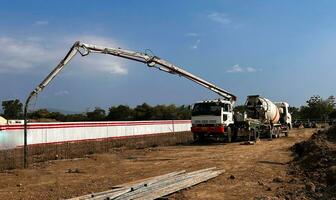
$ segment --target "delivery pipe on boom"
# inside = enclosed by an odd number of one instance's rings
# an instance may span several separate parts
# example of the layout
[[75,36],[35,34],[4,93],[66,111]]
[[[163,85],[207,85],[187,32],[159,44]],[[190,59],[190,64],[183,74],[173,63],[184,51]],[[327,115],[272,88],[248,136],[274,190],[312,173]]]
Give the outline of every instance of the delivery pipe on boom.
[[226,99],[232,101],[236,101],[236,96],[220,88],[215,85],[200,78],[162,59],[156,56],[152,56],[144,53],[125,50],[118,48],[109,48],[93,45],[83,43],[79,43],[80,48],[79,50],[82,55],[86,55],[90,53],[99,53],[108,54],[128,59],[133,60],[147,64],[149,67],[153,67],[165,72],[182,76],[216,93]]
[[66,55],[54,69],[47,76],[35,89],[31,92],[26,100],[24,108],[24,168],[28,168],[28,160],[27,162],[28,154],[27,135],[27,119],[28,107],[30,100],[45,88],[52,80],[64,67],[72,58],[76,55],[79,42],[76,42],[70,49],[68,53]]
[[152,67],[171,74],[175,74],[181,76],[194,82],[212,91],[221,96],[226,100],[232,101],[232,105],[236,100],[236,96],[229,92],[215,85],[192,74],[156,56],[149,55],[145,53],[125,50],[118,48],[105,47],[94,45],[82,43],[78,41],[75,42],[66,55],[60,62],[47,76],[29,95],[26,100],[24,110],[24,167],[27,168],[28,167],[28,163],[27,159],[28,155],[27,136],[27,117],[28,107],[30,100],[44,89],[55,77],[76,54],[79,53],[83,56],[87,56],[91,53],[98,53],[111,55],[147,64],[148,67]]

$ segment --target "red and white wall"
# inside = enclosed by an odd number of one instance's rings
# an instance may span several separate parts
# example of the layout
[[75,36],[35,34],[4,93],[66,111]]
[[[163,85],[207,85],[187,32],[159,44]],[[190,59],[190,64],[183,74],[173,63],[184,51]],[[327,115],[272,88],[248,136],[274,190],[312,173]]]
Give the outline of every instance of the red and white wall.
[[[158,121],[136,121],[92,122],[73,122],[51,123],[28,123],[28,145],[44,144],[70,142],[75,142],[97,140],[108,138],[122,138],[137,137],[150,134],[169,133],[188,131],[190,131],[191,125],[191,120],[162,120]],[[6,149],[10,149],[23,146],[23,136],[24,128],[22,124],[18,125],[12,124],[14,125],[0,125],[0,150]]]

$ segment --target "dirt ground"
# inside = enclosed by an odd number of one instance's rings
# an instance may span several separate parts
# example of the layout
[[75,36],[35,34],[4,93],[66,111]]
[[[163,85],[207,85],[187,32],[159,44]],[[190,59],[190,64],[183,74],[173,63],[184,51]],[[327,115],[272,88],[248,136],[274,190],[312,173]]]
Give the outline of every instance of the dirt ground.
[[312,135],[314,129],[297,129],[291,131],[289,137],[284,137],[270,141],[264,140],[255,145],[240,145],[240,143],[198,144],[138,149],[131,149],[117,148],[109,153],[99,154],[93,154],[81,159],[50,161],[34,164],[28,169],[18,169],[0,172],[0,199],[63,199],[100,191],[108,190],[115,185],[159,175],[179,170],[191,171],[211,167],[215,167],[226,170],[222,175],[209,181],[171,195],[168,199],[270,199],[279,197],[278,191],[283,187],[283,182],[287,183],[286,187],[304,188],[303,184],[291,182],[295,177],[288,173],[288,164],[293,158],[290,148],[297,142],[307,139]]
[[307,191],[300,191],[290,195],[294,198],[303,194],[307,197],[311,199],[324,199],[329,200],[333,199],[336,200],[336,125],[324,131],[318,131],[313,134],[309,139],[295,144],[292,148],[293,152],[295,152],[295,157],[291,164],[289,172],[296,175],[301,178],[298,180],[305,182],[306,187]]

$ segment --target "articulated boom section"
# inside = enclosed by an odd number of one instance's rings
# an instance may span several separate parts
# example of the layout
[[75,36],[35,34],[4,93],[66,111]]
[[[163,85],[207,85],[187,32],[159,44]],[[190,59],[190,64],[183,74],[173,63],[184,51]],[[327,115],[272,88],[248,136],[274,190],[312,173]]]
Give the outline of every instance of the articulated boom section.
[[27,107],[29,102],[32,97],[42,91],[50,82],[65,66],[78,52],[83,56],[87,56],[91,53],[98,53],[111,55],[143,63],[147,64],[147,66],[156,68],[160,70],[171,74],[175,74],[186,78],[214,92],[228,100],[232,102],[232,105],[236,100],[236,96],[194,75],[156,56],[152,56],[145,53],[138,52],[126,50],[118,48],[105,47],[94,45],[82,43],[78,41],[72,45],[69,51],[66,55],[61,61],[48,75],[30,94],[26,100],[25,113],[27,112]]
[[182,76],[208,89],[214,92],[228,100],[232,101],[236,101],[236,96],[220,88],[215,85],[200,78],[174,65],[156,56],[151,56],[147,54],[139,52],[135,52],[127,50],[116,48],[109,48],[92,45],[87,44],[83,43],[80,43],[79,46],[80,47],[79,51],[83,56],[89,54],[90,52],[95,53],[99,53],[108,54],[140,62],[147,64],[149,67],[153,67],[165,72]]
[[143,63],[150,67],[153,67],[165,72],[182,76],[210,90],[216,93],[221,96],[225,99],[231,101],[233,104],[236,100],[236,96],[220,88],[215,85],[200,78],[160,58],[156,56],[149,55],[145,53],[132,51],[128,50],[124,50],[119,48],[104,47],[95,45],[87,44],[78,41],[74,43],[74,44],[66,55],[61,61],[45,79],[32,92],[27,99],[28,103],[31,97],[37,94],[46,87],[49,83],[64,67],[76,54],[78,51],[82,56],[86,56],[91,53],[95,53],[106,54],[115,56]]

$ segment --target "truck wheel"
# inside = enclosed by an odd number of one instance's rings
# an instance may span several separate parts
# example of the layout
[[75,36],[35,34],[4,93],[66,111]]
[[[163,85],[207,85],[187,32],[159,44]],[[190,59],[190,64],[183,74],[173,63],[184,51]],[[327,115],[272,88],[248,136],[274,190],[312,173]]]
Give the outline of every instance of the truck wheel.
[[231,143],[232,139],[232,128],[230,126],[227,128],[228,136],[228,142]]
[[200,142],[204,141],[204,135],[201,133],[193,133],[193,136],[194,142]]
[[193,133],[193,138],[194,142],[197,142],[199,140],[199,136],[198,133]]
[[287,130],[285,132],[285,137],[288,137],[289,133],[288,127]]
[[280,138],[280,129],[278,126],[275,130],[275,138]]
[[238,137],[238,130],[234,127],[232,125],[231,130],[231,137],[232,141],[236,141]]
[[288,137],[290,126],[287,126],[286,129],[285,133],[285,137]]
[[273,130],[271,129],[270,128],[269,135],[269,139],[272,140],[273,136],[274,128]]

